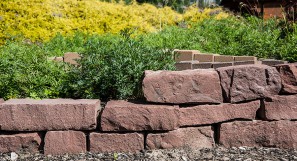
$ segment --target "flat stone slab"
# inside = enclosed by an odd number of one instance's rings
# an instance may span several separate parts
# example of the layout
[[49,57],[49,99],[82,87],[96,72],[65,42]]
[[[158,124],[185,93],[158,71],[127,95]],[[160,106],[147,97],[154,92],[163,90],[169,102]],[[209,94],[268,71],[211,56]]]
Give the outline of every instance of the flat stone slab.
[[147,101],[151,102],[164,103],[169,103],[180,104],[184,103],[211,104],[217,104],[223,102],[222,93],[219,76],[215,70],[211,69],[197,69],[195,70],[173,71],[145,71],[145,75],[142,88],[145,97]]
[[247,119],[252,120],[256,118],[256,115],[257,111],[260,107],[260,101],[252,101],[252,102],[237,104],[231,104],[227,103],[218,105],[202,105],[191,107],[184,108],[180,108],[180,126],[192,126],[201,125],[212,124],[221,122],[226,121],[238,119]]
[[156,131],[173,130],[179,128],[179,111],[177,106],[165,105],[154,105],[133,103],[121,100],[122,101],[109,101],[106,106],[102,113],[101,120],[101,130],[104,131]]
[[137,153],[144,149],[144,138],[143,134],[135,133],[117,134],[113,133],[107,134],[109,133],[91,133],[90,136],[90,151],[94,153],[121,152],[126,152]]
[[62,155],[67,153],[68,154],[74,154],[85,153],[87,150],[86,136],[83,132],[79,131],[48,131],[46,134],[44,144],[44,154],[47,155]]
[[97,123],[97,119],[98,113],[100,109],[100,100],[90,100],[92,99],[84,100],[60,99],[46,99],[42,100],[22,99],[12,99],[0,104],[0,130],[13,131],[39,131],[62,130],[95,130]]
[[284,95],[282,96],[275,96],[268,100],[264,101],[264,104],[261,109],[259,115],[262,119],[267,120],[297,120],[297,95]]
[[276,65],[275,67],[278,71],[279,72],[282,79],[282,83],[283,87],[281,91],[281,93],[286,94],[297,94],[297,63],[293,64],[288,64]]
[[15,152],[24,151],[32,153],[38,153],[42,140],[41,135],[37,133],[20,133],[18,134],[0,134],[0,153],[1,153]]
[[225,102],[237,103],[238,102],[253,100],[257,99],[270,97],[279,93],[281,89],[281,79],[280,75],[274,67],[270,67],[265,65],[240,65],[238,66],[234,66],[218,68],[217,70],[220,76],[221,81],[221,85],[223,89],[224,99],[225,97]]
[[149,149],[163,149],[182,148],[189,148],[197,150],[197,149],[208,148],[212,148],[214,144],[213,131],[210,125],[205,127],[198,127],[180,128],[176,130],[165,133],[155,134],[148,134],[146,143],[146,148]]
[[236,122],[224,123],[222,124],[220,130],[220,144],[228,148],[235,147],[245,146],[254,147],[268,147],[283,148],[290,149],[292,148],[297,149],[297,122],[291,121],[276,121],[272,122],[264,121],[234,121]]

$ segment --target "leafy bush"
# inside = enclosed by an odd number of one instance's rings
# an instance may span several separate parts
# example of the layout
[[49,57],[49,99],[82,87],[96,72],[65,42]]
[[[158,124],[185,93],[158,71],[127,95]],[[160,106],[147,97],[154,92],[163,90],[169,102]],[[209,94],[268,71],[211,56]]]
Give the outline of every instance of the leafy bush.
[[93,37],[87,40],[85,48],[85,52],[81,53],[83,58],[80,61],[81,66],[77,67],[73,66],[69,71],[68,76],[68,81],[65,82],[64,91],[66,91],[64,97],[81,98],[99,98],[103,100],[114,98],[121,99],[141,97],[141,87],[142,77],[144,70],[151,70],[174,69],[174,62],[172,58],[172,52],[154,48],[151,48],[145,45],[142,39],[138,40],[131,39],[128,35],[121,37],[114,36],[104,37]]
[[8,99],[11,98],[24,98],[28,97],[35,98],[54,98],[60,96],[59,88],[63,81],[65,74],[63,64],[58,63],[48,60],[47,56],[38,46],[34,45],[28,45],[16,42],[8,42],[7,45],[0,47],[0,98]]

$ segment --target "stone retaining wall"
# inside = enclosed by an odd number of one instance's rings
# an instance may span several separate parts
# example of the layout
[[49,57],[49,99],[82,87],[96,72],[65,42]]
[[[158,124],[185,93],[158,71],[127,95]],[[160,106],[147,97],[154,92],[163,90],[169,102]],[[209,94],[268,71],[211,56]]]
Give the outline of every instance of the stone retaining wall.
[[264,65],[245,65],[226,67],[215,69],[204,69],[177,71],[146,71],[143,83],[143,90],[146,101],[136,101],[114,100],[108,102],[104,108],[100,108],[100,100],[47,99],[43,100],[19,99],[0,101],[0,153],[15,152],[26,150],[33,153],[42,152],[47,155],[70,154],[76,154],[87,151],[96,152],[127,152],[136,153],[148,149],[189,148],[197,149],[204,148],[210,148],[217,145],[221,145],[226,147],[241,146],[292,148],[297,148],[297,64],[284,64],[272,67]]

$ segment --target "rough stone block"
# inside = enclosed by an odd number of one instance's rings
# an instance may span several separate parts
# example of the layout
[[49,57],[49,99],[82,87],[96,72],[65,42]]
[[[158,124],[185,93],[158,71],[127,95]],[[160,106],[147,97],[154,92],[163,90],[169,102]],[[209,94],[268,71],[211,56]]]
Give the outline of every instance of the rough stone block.
[[226,55],[215,55],[214,58],[214,62],[233,62],[234,60],[234,56]]
[[237,61],[233,63],[235,65],[233,66],[242,65],[255,64],[256,64],[256,61]]
[[263,61],[262,59],[262,64],[265,65],[273,66],[276,65],[282,64],[286,64],[289,62],[280,60],[268,59],[264,59]]
[[245,61],[243,62],[248,61],[254,62],[257,61],[257,57],[251,56],[234,56],[234,61]]
[[95,100],[87,99],[83,100],[59,99],[46,99],[42,100],[24,99],[12,99],[0,104],[0,130],[13,131],[38,131],[61,130],[67,130],[71,129],[76,130],[92,130],[96,128],[97,122],[97,118],[100,106],[100,100]]
[[24,151],[32,153],[37,153],[40,147],[42,139],[40,134],[36,133],[22,133],[18,134],[0,134],[0,153],[1,153],[15,152]]
[[212,68],[212,63],[210,62],[201,62],[203,63],[198,62],[197,63],[193,63],[192,65],[192,69],[207,69]]
[[297,120],[297,95],[291,95],[285,96],[275,96],[271,98],[273,99],[267,99],[262,106],[260,112],[260,116],[262,119],[269,120]]
[[243,146],[256,147],[265,147],[286,148],[290,149],[293,148],[297,149],[297,122],[289,121],[276,121],[272,122],[262,121],[234,121],[236,122],[224,123],[220,126],[220,144],[228,148],[235,147]]
[[46,134],[45,138],[44,153],[46,155],[55,155],[70,154],[74,154],[85,153],[87,150],[86,137],[84,133],[80,131],[48,131]]
[[179,128],[179,111],[178,107],[174,106],[166,105],[154,105],[133,103],[121,100],[122,101],[109,101],[103,111],[101,118],[101,127],[102,131],[140,131],[151,130],[155,131],[164,130],[173,130]]
[[213,131],[210,125],[205,127],[198,127],[180,128],[176,130],[165,133],[155,134],[148,134],[146,143],[146,147],[149,149],[162,149],[181,148],[188,148],[198,150],[196,149],[208,148],[212,148],[214,144]]
[[64,54],[64,60],[63,58],[64,62],[75,65],[79,65],[78,64],[77,60],[81,59],[81,57],[78,53],[74,52],[68,52]]
[[175,65],[177,71],[185,70],[189,70],[192,69],[192,61],[183,61],[179,62],[176,62]]
[[145,71],[145,75],[142,88],[145,97],[149,102],[168,103],[220,103],[223,101],[222,94],[219,77],[218,73],[212,69],[195,69],[197,70],[174,71]]
[[213,62],[214,60],[214,54],[206,54],[198,53],[194,55],[194,60],[196,60],[200,62]]
[[223,89],[223,93],[225,98],[225,102],[229,102],[234,103],[243,101],[256,100],[254,99],[265,98],[270,97],[278,94],[281,89],[281,80],[280,75],[275,68],[264,65],[242,65],[238,66],[234,66],[219,68],[217,70],[219,73],[221,81],[221,85]]
[[192,126],[201,125],[212,124],[220,122],[238,119],[247,119],[252,120],[256,118],[256,115],[257,111],[260,107],[260,101],[252,101],[252,102],[237,104],[231,104],[225,103],[227,104],[213,105],[202,105],[191,107],[184,108],[180,108],[180,126]]
[[196,54],[200,52],[196,50],[175,50],[174,53],[174,55],[176,62],[185,61],[192,61],[194,57],[194,54]]
[[135,153],[139,152],[144,149],[144,138],[143,134],[133,133],[119,134],[111,133],[113,134],[103,133],[91,133],[90,136],[90,151],[94,153],[121,152],[128,152]]
[[297,92],[297,63],[293,64],[287,64],[277,65],[275,66],[278,71],[279,72],[282,79],[282,83],[283,87],[281,91],[281,93],[288,94],[296,94]]
[[212,63],[212,68],[216,69],[222,67],[224,67],[233,66],[233,62],[216,62]]

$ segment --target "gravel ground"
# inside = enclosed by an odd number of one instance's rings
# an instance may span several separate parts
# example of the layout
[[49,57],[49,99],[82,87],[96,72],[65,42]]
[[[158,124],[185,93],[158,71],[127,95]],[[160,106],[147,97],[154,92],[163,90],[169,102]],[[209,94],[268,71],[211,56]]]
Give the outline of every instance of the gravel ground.
[[187,149],[155,150],[151,151],[146,151],[136,154],[118,153],[106,154],[98,153],[96,154],[87,152],[77,155],[71,155],[49,156],[51,155],[45,156],[42,154],[31,154],[23,152],[17,153],[19,154],[13,153],[0,154],[0,161],[6,161],[11,160],[11,155],[18,161],[83,161],[87,160],[94,161],[100,160],[104,161],[123,160],[149,161],[181,161],[204,160],[212,160],[225,161],[229,160],[238,161],[258,161],[263,160],[268,161],[290,161],[297,160],[297,150],[287,150],[275,148],[259,148],[243,147],[227,149],[221,147],[217,147],[213,149],[191,150]]

